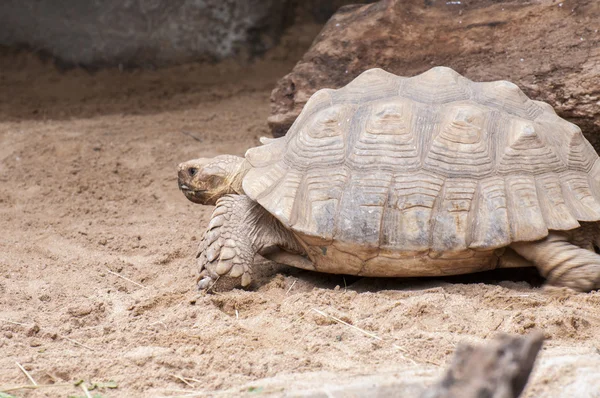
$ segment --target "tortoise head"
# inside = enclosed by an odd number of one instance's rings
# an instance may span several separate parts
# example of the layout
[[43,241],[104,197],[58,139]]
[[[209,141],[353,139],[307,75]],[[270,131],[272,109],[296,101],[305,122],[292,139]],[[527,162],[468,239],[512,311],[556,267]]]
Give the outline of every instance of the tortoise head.
[[248,169],[244,158],[231,155],[222,155],[212,158],[201,158],[192,160],[182,163],[178,166],[178,185],[188,200],[193,202],[208,205],[214,205],[219,198],[227,194],[244,194],[241,186],[242,180]]

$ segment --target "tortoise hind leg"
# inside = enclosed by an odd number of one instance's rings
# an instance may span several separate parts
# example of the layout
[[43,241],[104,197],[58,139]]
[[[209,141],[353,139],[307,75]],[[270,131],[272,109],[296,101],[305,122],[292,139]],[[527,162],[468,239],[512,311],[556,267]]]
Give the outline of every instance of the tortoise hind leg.
[[199,289],[214,288],[221,290],[228,290],[240,286],[246,287],[251,284],[254,259],[257,254],[272,252],[281,248],[294,253],[302,253],[303,249],[298,243],[292,233],[262,207],[244,195],[226,195],[218,200],[206,232],[200,244],[198,255],[198,262],[200,269],[200,275],[198,285]]
[[535,267],[535,265],[531,262],[518,254],[512,249],[509,247],[507,247],[499,260],[498,268],[520,268]]
[[581,231],[570,232],[551,232],[544,240],[532,242],[519,242],[513,243],[509,246],[520,255],[534,264],[550,285],[568,287],[575,290],[586,292],[600,288],[600,256],[593,251],[586,242],[595,240],[596,236],[590,236],[584,237]]

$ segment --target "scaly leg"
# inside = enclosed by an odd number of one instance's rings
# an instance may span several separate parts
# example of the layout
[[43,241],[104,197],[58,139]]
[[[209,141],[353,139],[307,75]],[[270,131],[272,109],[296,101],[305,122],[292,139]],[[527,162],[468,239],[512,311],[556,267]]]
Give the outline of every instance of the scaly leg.
[[243,195],[227,195],[218,200],[206,232],[200,244],[198,259],[200,269],[199,288],[203,289],[215,287],[220,290],[228,290],[238,286],[248,287],[252,280],[252,269],[256,255],[265,254],[266,258],[272,255],[274,260],[287,257],[280,254],[282,248],[290,258],[298,257],[299,261],[311,262],[300,255],[305,251],[290,231],[285,228],[277,219],[255,202]]
[[517,253],[534,264],[550,285],[568,287],[575,290],[586,292],[600,288],[600,255],[589,249],[594,247],[585,242],[594,242],[597,237],[593,235],[583,236],[586,231],[584,227],[579,230],[563,232],[551,232],[544,240],[532,242],[517,242],[510,245]]

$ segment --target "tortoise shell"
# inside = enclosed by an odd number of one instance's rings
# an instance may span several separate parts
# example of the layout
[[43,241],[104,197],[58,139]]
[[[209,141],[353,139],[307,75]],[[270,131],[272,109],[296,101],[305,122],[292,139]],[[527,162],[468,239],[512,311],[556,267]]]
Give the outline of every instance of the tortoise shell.
[[[596,152],[577,126],[557,116],[549,104],[529,99],[516,85],[506,81],[473,82],[448,68],[436,67],[412,78],[399,77],[379,69],[369,69],[340,90],[324,89],[313,94],[286,136],[247,151],[246,158],[252,167],[243,180],[243,191],[296,234],[306,247],[311,258],[327,271],[369,275],[461,273],[496,267],[498,258],[491,253],[516,241],[533,241],[545,238],[550,230],[569,230],[579,227],[579,221],[600,221],[600,166]],[[389,272],[390,260],[406,259],[397,271]],[[413,269],[417,263],[428,269],[415,273]],[[335,257],[336,261],[325,266],[326,257]],[[450,258],[462,260],[446,266]]]

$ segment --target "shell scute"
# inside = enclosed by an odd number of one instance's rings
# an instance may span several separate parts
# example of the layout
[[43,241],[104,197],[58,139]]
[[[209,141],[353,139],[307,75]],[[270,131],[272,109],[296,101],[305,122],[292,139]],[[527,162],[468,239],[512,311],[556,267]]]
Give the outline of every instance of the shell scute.
[[536,185],[540,206],[545,217],[547,228],[553,230],[569,230],[581,226],[578,222],[572,215],[565,201],[559,177],[553,173],[536,178]]
[[428,250],[431,246],[431,225],[434,207],[435,203],[443,184],[443,179],[429,173],[418,173],[416,174],[397,174],[389,187],[388,197],[381,235],[381,241],[380,246],[383,250],[401,247],[405,250],[418,252]]
[[478,192],[478,201],[476,206],[474,227],[471,232],[469,247],[475,249],[497,248],[506,246],[511,243],[510,228],[504,178],[499,177],[492,177],[480,182]]
[[407,169],[417,169],[420,164],[418,136],[416,137],[412,128],[413,123],[412,116],[414,112],[409,101],[394,101],[377,102],[365,108],[362,114],[364,121],[355,121],[358,126],[357,137],[351,152],[348,157],[348,163],[355,168],[366,168],[374,165],[379,168],[384,165],[394,168],[403,167]]
[[423,103],[432,104],[440,104],[470,99],[472,94],[468,80],[450,68],[444,67],[435,67],[421,74],[405,80],[400,89],[399,96]]
[[501,81],[477,83],[472,83],[474,99],[480,104],[489,106],[503,111],[515,116],[530,120],[537,118],[540,114],[544,112],[544,108],[528,98],[517,85],[511,82]]
[[513,174],[523,172],[528,172],[532,174],[542,174],[548,172],[558,172],[566,170],[567,166],[561,160],[553,146],[545,141],[533,123],[519,119],[513,119],[509,126],[509,130],[506,135],[506,140],[503,145],[499,145],[500,153],[497,166],[499,173],[506,174]]
[[492,172],[494,166],[490,146],[489,134],[486,127],[486,112],[472,104],[463,104],[445,109],[444,117],[441,121],[438,134],[434,138],[425,157],[424,164],[424,169],[449,176],[461,176],[466,174],[476,177],[488,175]]
[[300,170],[306,170],[323,165],[332,165],[344,163],[345,155],[345,139],[353,108],[337,104],[322,110],[312,115],[303,126],[298,126],[298,132],[289,138],[287,150],[283,156],[285,163],[291,165]]
[[340,202],[339,213],[337,217],[335,239],[345,242],[354,242],[359,240],[367,246],[375,248],[379,247],[380,234],[385,205],[388,200],[388,190],[392,177],[391,173],[384,172],[370,173],[355,172],[348,182]]
[[332,240],[335,230],[335,223],[339,206],[339,202],[341,197],[349,175],[348,169],[342,168],[331,170],[324,168],[316,168],[308,172],[301,185],[297,194],[298,198],[294,212],[294,219],[290,221],[294,224],[294,229],[302,233],[318,235],[326,240]]
[[336,103],[355,103],[359,104],[383,98],[388,98],[396,95],[402,83],[406,78],[397,76],[378,68],[373,68],[362,73],[344,87],[336,90],[332,97]]
[[548,231],[537,196],[535,180],[534,176],[522,175],[511,175],[506,178],[506,190],[512,241],[532,241],[541,239],[548,235]]
[[459,252],[467,250],[469,233],[471,226],[469,220],[470,213],[477,188],[477,182],[472,180],[454,179],[447,179],[444,185],[443,191],[440,195],[440,204],[434,221],[434,225],[432,237],[432,250],[439,253],[450,252]]
[[595,221],[600,220],[600,204],[597,198],[594,194],[587,175],[573,172],[568,172],[561,176],[561,181],[566,202],[570,208],[573,215],[580,221]]

